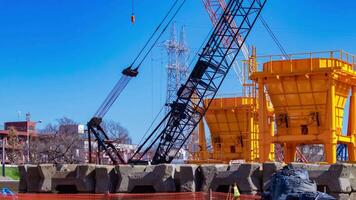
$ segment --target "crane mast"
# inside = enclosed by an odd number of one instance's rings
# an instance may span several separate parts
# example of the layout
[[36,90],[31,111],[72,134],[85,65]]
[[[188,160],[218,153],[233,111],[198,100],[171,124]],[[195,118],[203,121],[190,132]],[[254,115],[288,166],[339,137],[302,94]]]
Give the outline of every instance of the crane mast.
[[[242,48],[245,41],[256,21],[267,0],[230,0],[218,22],[211,36],[203,49],[195,66],[184,85],[182,85],[178,91],[176,100],[171,103],[170,110],[159,124],[139,147],[129,162],[138,164],[149,151],[155,151],[154,155],[152,159],[152,164],[170,163],[184,144],[206,112],[231,67],[236,59],[237,55]],[[203,100],[209,98],[208,102],[203,103]],[[232,59],[228,59],[228,55],[233,55]],[[236,22],[236,26],[232,24]]]

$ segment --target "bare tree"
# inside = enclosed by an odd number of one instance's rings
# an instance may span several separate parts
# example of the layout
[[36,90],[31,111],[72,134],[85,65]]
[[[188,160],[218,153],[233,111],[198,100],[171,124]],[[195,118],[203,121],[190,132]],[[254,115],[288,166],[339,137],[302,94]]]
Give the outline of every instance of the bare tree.
[[123,127],[120,123],[112,120],[106,120],[101,123],[103,128],[108,135],[114,142],[124,144],[132,144],[132,141],[129,135],[128,130]]
[[32,156],[35,163],[41,163],[45,162],[52,163],[80,163],[84,162],[84,140],[78,132],[77,127],[78,124],[72,120],[66,117],[64,117],[57,120],[57,124],[47,124],[45,128],[41,131],[42,135],[32,142],[32,151],[32,153],[37,154]]
[[21,157],[23,156],[22,154],[24,146],[24,143],[20,141],[17,131],[14,127],[10,127],[7,139],[7,144],[10,148],[6,151],[6,155],[10,163],[15,164],[19,164],[20,160],[22,160]]

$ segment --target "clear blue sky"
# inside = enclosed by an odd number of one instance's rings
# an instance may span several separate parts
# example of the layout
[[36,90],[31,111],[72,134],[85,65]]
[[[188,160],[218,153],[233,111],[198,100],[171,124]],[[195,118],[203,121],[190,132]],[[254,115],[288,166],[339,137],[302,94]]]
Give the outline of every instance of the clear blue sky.
[[[0,98],[0,123],[18,119],[17,112],[21,110],[23,119],[26,112],[31,112],[33,120],[41,120],[45,123],[49,123],[65,115],[81,123],[87,122],[119,78],[122,69],[129,64],[167,11],[173,0],[145,0],[135,1],[136,24],[131,26],[131,0],[54,0],[50,1],[40,0],[13,0],[9,1],[1,0],[0,5]],[[263,12],[264,17],[279,39],[289,53],[297,52],[342,49],[356,53],[355,1],[312,0],[269,0]],[[161,51],[158,46],[144,64],[138,78],[132,81],[112,108],[106,118],[120,121],[129,131],[135,143],[142,137],[153,117],[163,104],[165,96],[165,67],[161,62]],[[177,26],[186,25],[187,42],[194,53],[199,47],[212,26],[200,0],[188,0],[176,20]],[[257,46],[259,54],[280,53],[261,24],[257,23],[248,40],[248,44]],[[224,92],[237,91],[238,83],[232,74],[224,85]]]

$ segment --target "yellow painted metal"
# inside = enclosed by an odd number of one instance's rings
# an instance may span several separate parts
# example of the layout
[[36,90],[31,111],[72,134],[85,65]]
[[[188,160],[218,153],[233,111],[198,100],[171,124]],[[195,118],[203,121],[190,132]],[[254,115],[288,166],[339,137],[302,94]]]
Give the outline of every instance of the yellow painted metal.
[[[355,122],[355,89],[356,84],[355,57],[343,51],[333,51],[329,52],[323,52],[289,55],[293,58],[290,60],[280,60],[281,56],[270,56],[257,58],[255,62],[256,66],[250,74],[250,78],[259,84],[259,95],[264,95],[263,91],[265,87],[272,104],[275,114],[275,118],[277,133],[272,134],[260,129],[261,135],[261,142],[264,149],[261,151],[263,160],[268,160],[268,150],[271,155],[273,147],[268,147],[268,143],[279,143],[284,146],[285,158],[285,162],[292,162],[295,158],[295,150],[297,145],[308,144],[324,144],[326,155],[326,162],[331,163],[336,163],[336,145],[339,143],[347,144],[350,152],[350,159],[354,162],[356,153],[355,144],[356,127]],[[344,136],[342,133],[345,104],[351,90],[353,98],[351,98],[349,113],[350,116],[348,136]],[[260,126],[265,127],[267,122],[268,115],[265,112],[264,106],[266,101],[259,97],[259,105],[261,105],[259,121]],[[264,65],[259,66],[260,62]]]
[[257,110],[258,110],[259,132],[260,139],[259,141],[260,157],[260,161],[263,162],[270,161],[274,160],[274,145],[272,142],[272,137],[274,134],[274,126],[273,115],[274,111],[271,104],[268,95],[265,93],[264,86],[262,78],[261,80],[258,80],[258,106]]
[[210,131],[212,145],[213,151],[210,156],[210,161],[227,163],[232,160],[259,161],[259,147],[258,124],[256,108],[256,102],[254,97],[232,97],[230,98],[217,98],[213,100],[205,116],[205,119]]
[[[351,141],[355,141],[356,133],[356,86],[353,86],[352,88],[350,100],[349,111],[348,131],[347,135],[350,139],[351,137]],[[355,146],[348,145],[348,147],[349,159],[355,161],[356,159],[356,150]]]
[[199,124],[198,134],[199,136],[199,154],[200,152],[199,158],[201,158],[201,160],[207,160],[208,158],[207,154],[208,155],[206,142],[205,133],[204,121],[202,119]]

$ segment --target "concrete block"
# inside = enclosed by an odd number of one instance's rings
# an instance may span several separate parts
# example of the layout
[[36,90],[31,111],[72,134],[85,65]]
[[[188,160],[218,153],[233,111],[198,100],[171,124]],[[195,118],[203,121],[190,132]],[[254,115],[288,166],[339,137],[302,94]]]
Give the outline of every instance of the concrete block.
[[262,178],[260,171],[261,165],[257,163],[248,164],[250,163],[245,163],[243,164],[233,164],[227,167],[225,166],[220,166],[220,168],[209,165],[203,166],[201,167],[203,176],[203,183],[202,190],[205,191],[212,189],[213,191],[226,192],[228,191],[230,186],[236,183],[241,193],[246,194],[255,194],[261,192]]
[[[320,174],[320,176],[316,177],[315,178],[317,185],[323,185],[327,186],[329,191],[332,193],[348,193],[352,192],[351,181],[350,181],[352,177],[351,170],[352,166],[353,165],[344,163],[342,164],[336,164],[330,165],[330,166],[328,170]],[[310,179],[314,180],[314,177]]]
[[28,165],[27,168],[27,192],[51,192],[52,178],[56,170],[55,165],[53,164],[43,164],[38,166],[32,165]]
[[175,168],[174,178],[177,192],[194,192],[198,191],[199,183],[200,185],[200,178],[197,165],[192,164],[190,165],[176,165]]
[[[27,184],[28,180],[27,175],[27,169],[29,165],[19,165],[18,168],[20,176],[19,186],[18,191],[22,193],[27,192]],[[35,166],[34,164],[33,166]]]
[[274,173],[275,173],[279,170],[283,168],[283,164],[278,162],[266,162],[262,164],[262,177],[263,185],[262,187],[263,191],[267,191],[268,187],[269,189],[270,180]]
[[116,192],[123,193],[128,192],[129,184],[129,175],[132,174],[140,172],[144,172],[146,168],[146,166],[142,165],[119,165],[115,167],[115,169],[117,172],[118,179],[117,183]]
[[353,192],[356,192],[356,178],[350,178],[350,184]]
[[119,175],[118,181],[117,192],[133,192],[137,193],[144,192],[174,192],[176,191],[174,179],[174,165],[166,164],[160,164],[162,165],[150,166],[132,166],[128,165],[118,166],[118,177]]
[[163,164],[162,165],[152,166],[148,166],[147,171],[143,172],[139,172],[134,174],[130,174],[129,177],[129,184],[128,191],[130,192],[134,192],[135,187],[141,188],[139,187],[142,186],[152,186],[155,192],[174,192],[176,191],[174,179],[174,165]]
[[[247,164],[241,164],[237,170],[236,169],[237,175],[237,185],[243,194],[254,194],[255,190],[257,192],[262,192],[262,177],[261,168],[262,168],[261,164],[257,163]],[[232,171],[231,169],[228,171]]]
[[316,182],[318,187],[322,188],[326,187],[327,192],[334,193],[348,193],[352,192],[352,182],[354,177],[353,172],[354,169],[352,164],[340,163],[329,165],[307,164],[293,163],[289,165],[298,168],[302,168],[308,170],[308,172],[310,179]]
[[356,197],[356,164],[353,164],[351,170],[351,175],[350,182],[352,190],[355,194],[354,196]]
[[26,166],[27,170],[26,177],[23,178],[26,179],[27,187],[27,192],[39,192],[39,185],[40,179],[38,167],[34,165],[28,165]]
[[115,168],[115,166],[105,165],[97,165],[95,169],[95,193],[104,193],[104,194],[109,192],[112,193],[116,192],[116,186],[118,177]]
[[338,200],[354,200],[353,197],[352,199],[348,193],[331,193],[328,195],[332,195],[331,196],[336,198]]
[[356,200],[356,193],[354,192],[350,194],[350,199],[354,200],[355,198]]
[[211,189],[213,180],[218,173],[227,171],[229,167],[229,165],[225,164],[204,164],[200,166],[201,176],[202,174],[202,180],[201,191],[203,191],[207,192]]
[[90,193],[95,192],[95,164],[83,164],[81,165],[63,165],[59,167],[52,179],[52,190],[57,192],[76,193],[76,192],[83,193]]

